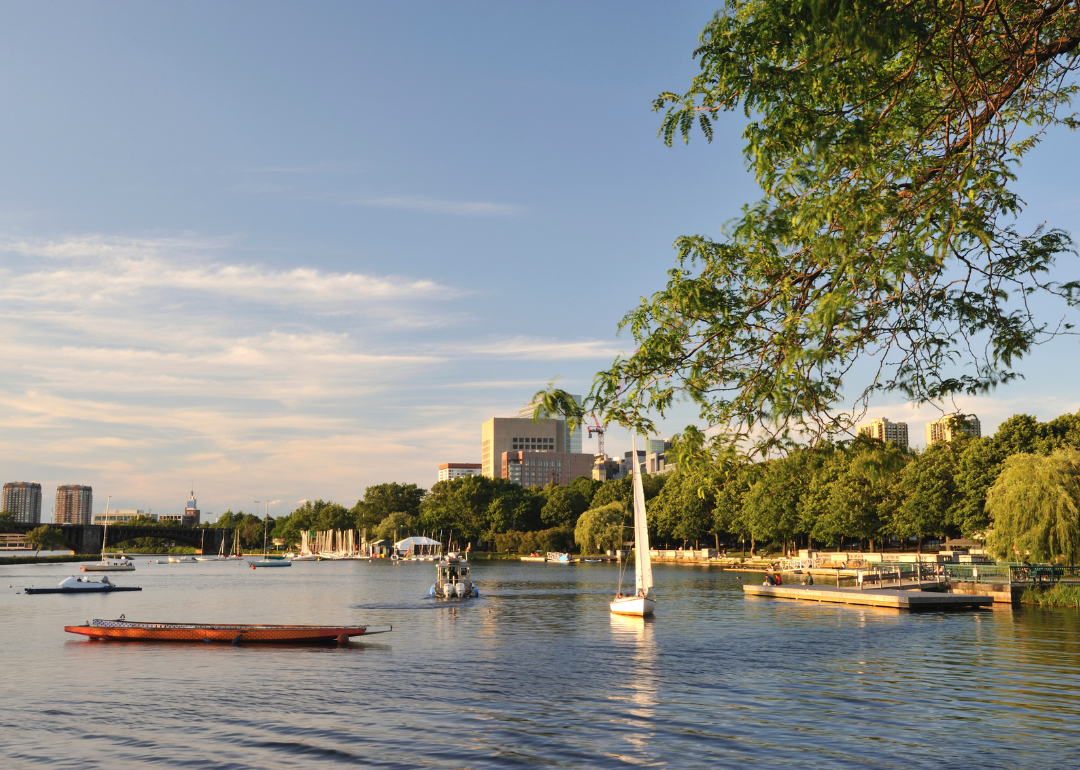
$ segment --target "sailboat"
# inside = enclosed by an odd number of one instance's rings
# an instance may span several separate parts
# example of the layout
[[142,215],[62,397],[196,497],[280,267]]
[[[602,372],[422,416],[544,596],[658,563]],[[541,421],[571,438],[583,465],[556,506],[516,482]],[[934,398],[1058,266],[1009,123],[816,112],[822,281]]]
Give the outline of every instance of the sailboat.
[[653,614],[656,604],[652,591],[653,584],[651,568],[650,552],[644,495],[641,477],[641,466],[636,449],[636,439],[632,439],[632,446],[634,462],[633,481],[633,496],[635,563],[635,593],[630,596],[623,596],[620,589],[610,607],[611,612],[622,615],[645,616]]
[[259,567],[291,567],[291,561],[284,559],[268,557],[267,537],[268,521],[268,503],[267,508],[264,518],[264,552],[263,557],[260,561],[251,562],[252,569]]

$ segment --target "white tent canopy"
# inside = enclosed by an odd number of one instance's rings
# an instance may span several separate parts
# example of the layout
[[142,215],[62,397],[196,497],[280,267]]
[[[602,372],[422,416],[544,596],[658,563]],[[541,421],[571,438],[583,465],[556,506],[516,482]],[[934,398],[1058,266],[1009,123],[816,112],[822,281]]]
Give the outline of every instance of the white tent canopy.
[[410,537],[395,543],[395,548],[399,550],[407,550],[416,546],[441,546],[440,541],[421,536],[419,537]]

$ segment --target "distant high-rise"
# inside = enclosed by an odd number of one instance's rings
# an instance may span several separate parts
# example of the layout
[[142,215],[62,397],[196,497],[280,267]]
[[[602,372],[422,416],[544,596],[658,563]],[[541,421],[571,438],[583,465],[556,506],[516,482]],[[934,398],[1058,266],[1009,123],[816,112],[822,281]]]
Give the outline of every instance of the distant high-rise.
[[907,423],[895,423],[885,418],[877,418],[858,427],[858,434],[867,435],[888,442],[892,442],[902,447],[907,448],[909,444]]
[[1,513],[14,513],[16,522],[28,524],[39,524],[41,513],[41,484],[34,482],[10,482],[3,485]]
[[959,435],[967,435],[977,438],[981,436],[981,425],[977,417],[973,415],[949,415],[926,425],[926,443],[928,447],[940,442],[950,442]]
[[444,463],[439,466],[438,471],[438,481],[448,481],[466,476],[475,475],[480,475],[482,470],[482,464],[476,463]]
[[[582,425],[572,432],[569,425],[563,419],[564,427],[564,451],[568,453],[582,453],[582,433],[586,430]],[[531,420],[535,411],[536,403],[534,402],[520,409],[518,416],[520,418],[527,418]],[[570,395],[578,405],[582,402],[582,395]],[[548,415],[543,409],[540,416],[544,419],[547,419]]]
[[200,523],[200,512],[198,508],[196,499],[192,490],[189,500],[186,504],[182,521],[183,524],[189,526],[198,526]]
[[565,447],[566,435],[565,421],[548,419],[536,424],[530,418],[493,418],[482,424],[482,474],[491,478],[504,478],[502,457],[503,453],[513,451],[532,451],[566,453]]
[[57,487],[54,520],[54,524],[65,524],[88,525],[92,523],[92,504],[93,498],[92,487],[80,485],[64,485]]

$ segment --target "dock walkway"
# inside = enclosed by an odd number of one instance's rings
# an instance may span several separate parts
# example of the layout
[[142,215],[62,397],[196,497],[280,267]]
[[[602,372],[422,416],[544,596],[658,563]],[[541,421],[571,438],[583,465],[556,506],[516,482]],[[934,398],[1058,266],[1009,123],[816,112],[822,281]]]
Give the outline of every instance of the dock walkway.
[[944,609],[989,606],[993,604],[993,597],[987,596],[894,589],[856,589],[832,586],[769,586],[743,584],[744,592],[751,595],[811,601],[873,606],[912,610],[921,609]]

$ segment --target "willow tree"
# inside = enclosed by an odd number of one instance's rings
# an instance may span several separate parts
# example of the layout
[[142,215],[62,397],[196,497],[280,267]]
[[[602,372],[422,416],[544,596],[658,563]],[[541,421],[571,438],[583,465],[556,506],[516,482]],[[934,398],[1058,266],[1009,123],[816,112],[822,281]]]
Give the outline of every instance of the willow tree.
[[[1080,284],[1055,280],[1055,265],[1074,251],[1068,234],[1048,226],[1022,232],[1016,220],[1025,205],[1014,190],[1017,166],[1052,126],[1078,124],[1069,110],[1080,39],[1080,0],[729,0],[704,29],[696,53],[701,71],[685,92],[660,93],[653,107],[663,114],[660,136],[668,144],[699,131],[712,142],[721,112],[741,110],[749,121],[742,135],[745,156],[763,194],[725,227],[720,239],[695,234],[676,240],[677,262],[665,287],[628,314],[620,325],[632,332],[636,350],[598,375],[577,414],[591,412],[645,431],[680,398],[698,402],[703,423],[726,430],[720,441],[737,442],[753,435],[756,450],[767,451],[792,433],[817,439],[849,431],[872,395],[892,390],[918,403],[983,392],[1018,376],[1017,365],[1034,345],[1065,329],[1036,312],[1049,296],[1074,305]],[[564,393],[548,392],[548,408],[566,401]]]
[[997,558],[1030,558],[1036,561],[1049,562],[1061,560],[1074,565],[1080,552],[1080,450],[1064,449],[1047,456],[1028,454],[1013,455],[1006,460],[1001,473],[987,495],[986,510],[992,518],[992,532],[988,540],[988,546]]

